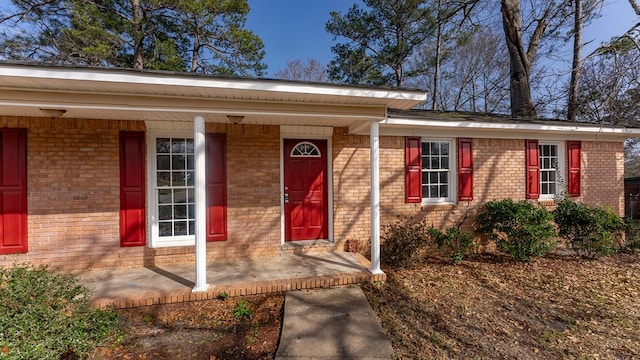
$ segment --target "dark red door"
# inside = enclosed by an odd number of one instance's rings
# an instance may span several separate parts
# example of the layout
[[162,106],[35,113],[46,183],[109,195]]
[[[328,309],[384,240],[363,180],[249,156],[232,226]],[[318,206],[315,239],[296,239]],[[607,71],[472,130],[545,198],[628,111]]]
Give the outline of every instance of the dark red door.
[[285,202],[284,206],[285,220],[285,241],[328,239],[327,184],[327,140],[306,140],[284,139],[284,190]]

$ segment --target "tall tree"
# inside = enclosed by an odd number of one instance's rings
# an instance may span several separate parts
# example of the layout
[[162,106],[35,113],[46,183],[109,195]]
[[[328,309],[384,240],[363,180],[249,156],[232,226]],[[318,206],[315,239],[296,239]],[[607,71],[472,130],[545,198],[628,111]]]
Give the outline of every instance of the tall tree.
[[327,82],[327,75],[326,66],[322,65],[320,62],[313,58],[307,58],[306,63],[299,59],[289,60],[286,67],[275,72],[274,76],[279,79],[290,80],[299,80],[317,82]]
[[[523,22],[520,0],[501,0],[501,9],[504,33],[510,60],[510,80],[511,110],[512,116],[523,117],[536,117],[537,113],[533,103],[531,91],[531,78],[533,65],[542,40],[546,37],[556,35],[558,30],[566,23],[570,9],[567,2],[555,0],[535,2],[531,1],[529,21]],[[525,35],[528,40],[525,44]]]
[[262,41],[244,27],[249,9],[246,0],[192,0],[179,2],[174,0],[11,0],[17,10],[12,14],[1,19],[0,53],[7,58],[17,60],[33,60],[46,62],[158,69],[180,71],[197,71],[230,74],[250,74],[261,75],[265,67],[262,61],[264,54]]
[[346,83],[401,86],[406,77],[406,63],[428,36],[432,36],[435,24],[431,9],[425,5],[425,0],[362,0],[365,8],[355,4],[344,14],[332,11],[325,30],[334,35],[334,39],[346,39],[345,43],[339,43],[331,48],[336,57],[330,62],[328,71],[330,80]]

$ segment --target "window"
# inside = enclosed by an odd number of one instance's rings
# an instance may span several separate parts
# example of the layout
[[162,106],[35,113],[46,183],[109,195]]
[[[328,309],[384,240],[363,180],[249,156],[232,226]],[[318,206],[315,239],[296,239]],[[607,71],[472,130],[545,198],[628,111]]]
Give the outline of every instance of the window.
[[559,170],[558,165],[559,160],[558,155],[558,146],[551,144],[539,144],[540,168],[540,194],[542,198],[549,197],[553,197],[557,192],[558,185],[557,182],[557,175]]
[[[415,136],[406,136],[405,141],[405,203],[419,203],[423,205],[436,204],[450,204],[455,202],[457,194],[460,201],[473,201],[473,138],[462,138],[445,140],[439,139],[425,139]],[[455,157],[457,152],[459,158]],[[456,158],[458,161],[456,169]]]
[[526,199],[552,199],[564,190],[565,172],[565,146],[564,142],[553,142],[533,140],[525,140],[526,158]]
[[[150,243],[151,247],[186,246],[195,244],[196,221],[195,206],[195,145],[190,133],[159,133],[150,133],[148,144],[148,169],[149,188],[148,193],[149,205]],[[206,167],[205,171],[206,205],[206,241],[227,241],[226,162],[226,135],[207,133],[206,138]]]
[[194,180],[194,144],[193,139],[183,138],[156,138],[156,179],[158,206],[157,210],[158,218],[158,237],[171,237],[195,235],[195,203]]

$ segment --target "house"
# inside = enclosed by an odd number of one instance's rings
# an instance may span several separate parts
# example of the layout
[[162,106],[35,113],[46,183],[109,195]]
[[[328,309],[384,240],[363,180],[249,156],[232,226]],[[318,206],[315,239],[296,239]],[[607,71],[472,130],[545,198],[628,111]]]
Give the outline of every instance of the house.
[[226,78],[191,74],[132,70],[2,63],[0,67],[0,219],[0,266],[27,262],[48,264],[70,270],[117,267],[134,267],[196,261],[196,291],[207,282],[201,277],[207,260],[268,256],[297,251],[342,251],[347,240],[371,243],[372,273],[380,272],[380,227],[400,216],[423,216],[439,228],[455,222],[456,211],[466,206],[478,208],[488,200],[510,198],[549,202],[565,183],[569,196],[587,203],[605,205],[623,215],[623,139],[640,135],[640,130],[559,121],[519,120],[504,117],[409,110],[427,99],[421,91],[257,79]]

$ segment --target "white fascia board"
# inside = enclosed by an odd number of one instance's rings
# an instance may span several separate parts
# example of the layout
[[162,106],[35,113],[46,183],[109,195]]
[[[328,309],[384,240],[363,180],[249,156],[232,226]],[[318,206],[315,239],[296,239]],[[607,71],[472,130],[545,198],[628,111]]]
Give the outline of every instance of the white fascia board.
[[545,137],[580,138],[595,136],[602,140],[606,139],[619,140],[627,138],[640,137],[640,129],[632,128],[623,128],[592,126],[579,126],[523,123],[519,124],[463,121],[445,121],[423,120],[400,118],[389,118],[381,122],[381,133],[385,135],[416,134],[426,132],[430,134],[437,133],[446,136],[461,136],[492,138],[520,138],[534,134],[544,134]]
[[298,83],[275,80],[233,79],[227,79],[202,76],[184,76],[177,73],[171,74],[163,74],[148,72],[140,72],[130,69],[105,69],[93,68],[89,69],[27,66],[0,64],[0,77],[24,78],[26,88],[30,88],[29,79],[44,79],[64,81],[78,81],[116,83],[131,85],[153,85],[161,87],[190,87],[237,90],[316,95],[397,100],[404,100],[418,104],[426,101],[426,92],[413,90],[400,90],[350,87],[346,86],[334,86],[327,84],[316,84]]

